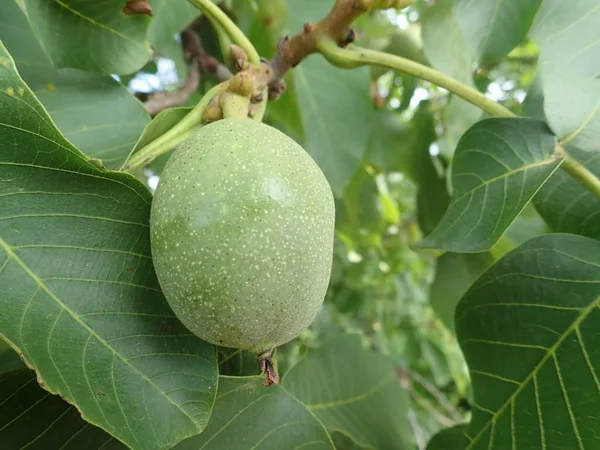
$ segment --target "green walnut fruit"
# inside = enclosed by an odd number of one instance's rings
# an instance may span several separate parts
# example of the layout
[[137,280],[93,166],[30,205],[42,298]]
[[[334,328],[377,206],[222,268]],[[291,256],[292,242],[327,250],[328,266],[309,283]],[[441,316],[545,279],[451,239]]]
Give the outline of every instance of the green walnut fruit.
[[333,249],[335,208],[331,188],[320,169],[300,145],[275,128],[251,119],[227,118],[202,127],[175,150],[164,169],[152,203],[150,226],[152,255],[159,283],[172,309],[187,328],[202,339],[217,345],[249,350],[260,356],[262,370],[271,369],[270,354],[274,348],[295,338],[313,321],[324,299],[331,273]]

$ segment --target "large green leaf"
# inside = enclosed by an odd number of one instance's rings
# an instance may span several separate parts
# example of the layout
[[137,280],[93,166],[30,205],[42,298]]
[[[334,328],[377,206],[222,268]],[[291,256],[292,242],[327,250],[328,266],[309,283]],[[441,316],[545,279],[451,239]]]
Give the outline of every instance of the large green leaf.
[[[139,139],[133,149],[132,154],[146,146],[169,130],[185,117],[192,109],[192,107],[174,107],[161,111],[144,129]],[[152,170],[155,174],[160,174],[172,153],[172,150],[160,156],[149,164],[148,168]]]
[[244,350],[231,348],[219,347],[219,375],[240,376],[251,376],[260,374],[259,364],[256,355]]
[[[600,239],[600,201],[596,195],[588,190],[579,182],[563,171],[557,171],[544,185],[534,198],[534,205],[544,219],[554,231],[572,233]],[[588,152],[572,147],[568,147],[569,154],[582,164],[600,179],[600,152]]]
[[340,432],[332,432],[331,437],[333,442],[336,450],[370,450],[372,447],[365,447],[361,446],[356,443],[348,436]]
[[333,450],[333,443],[322,423],[300,402],[278,384],[267,388],[263,385],[264,377],[232,377],[220,376],[219,381],[219,388],[216,402],[210,422],[204,433],[189,439],[176,446],[174,450],[220,450],[224,449],[247,450],[258,449],[265,450],[300,449],[305,450]]
[[563,0],[544,0],[537,15],[530,35],[541,46],[540,61],[540,70],[545,100],[544,109],[551,127],[559,137],[584,150],[600,150],[600,77],[600,46],[598,42],[598,27],[600,23],[600,3],[596,0],[579,0],[575,2],[567,2]]
[[85,154],[93,158],[101,159],[107,168],[116,169],[122,165],[145,125],[149,122],[149,117],[140,102],[128,92],[122,84],[108,75],[95,74],[75,69],[56,69],[38,42],[25,15],[17,5],[15,0],[0,1],[0,39],[11,53],[22,77],[43,104],[62,133]]
[[150,42],[155,49],[161,50],[169,46],[173,40],[174,35],[182,31],[200,15],[200,11],[188,1],[156,0],[147,0],[152,8],[152,19],[147,31],[147,35]]
[[468,443],[464,434],[465,426],[459,425],[442,431],[435,435],[429,442],[426,450],[463,450]]
[[28,16],[37,37],[51,61],[59,68],[69,67],[108,74],[128,74],[140,69],[147,61],[151,53],[150,45],[146,40],[146,33],[150,18],[143,14],[126,15],[122,11],[125,5],[124,0],[106,0],[100,3],[92,1],[68,0],[24,0]]
[[401,387],[395,373],[394,363],[390,358],[362,348],[359,336],[345,336],[325,342],[321,347],[310,352],[306,357],[287,372],[283,380],[283,386],[296,398],[303,402],[309,410],[317,416],[330,431],[339,431],[349,436],[360,445],[380,449],[412,449],[410,426],[408,422],[408,395]]
[[[370,79],[368,67],[349,71],[332,66],[320,55],[312,55],[294,69],[294,82],[305,132],[305,148],[321,168],[328,179],[336,196],[341,197],[344,188],[357,169],[366,150],[370,129],[373,110],[370,98]],[[334,1],[306,0],[301,2],[289,2],[290,18],[289,29],[291,33],[298,33],[306,22],[314,22],[324,17],[333,5]]]
[[149,245],[149,219],[151,196],[145,187],[131,175],[103,170],[87,159],[60,134],[39,102],[19,77],[9,54],[0,44],[0,144],[0,285],[2,289],[0,300],[0,335],[11,343],[42,378],[46,389],[75,403],[85,418],[136,449],[163,449],[201,431],[206,425],[216,390],[216,349],[190,334],[176,318],[163,297],[155,277]]
[[414,166],[415,153],[424,150],[416,145],[411,125],[403,122],[398,114],[385,110],[381,110],[376,113],[373,118],[372,129],[369,140],[368,148],[365,158],[371,163],[388,172],[398,171],[403,173],[411,179],[415,179]]
[[473,46],[480,64],[485,65],[497,61],[509,53],[514,47],[518,45],[527,34],[542,0],[454,0],[456,16],[464,36]]
[[453,161],[452,175],[453,193],[449,207],[441,221],[433,232],[418,245],[422,247],[437,248],[460,253],[478,253],[493,247],[542,185],[560,164],[561,160],[553,154],[556,140],[543,122],[532,119],[516,118],[493,118],[481,121],[474,125],[460,140]]
[[[578,234],[594,238],[600,239],[600,200],[578,181],[574,179],[564,171],[560,170],[554,173],[538,192],[532,202],[545,221],[554,231]],[[524,114],[544,120],[543,110],[544,98],[538,76],[529,91],[525,103]],[[584,166],[600,179],[600,158],[599,153],[581,150],[571,145],[564,146],[572,158]]]
[[373,111],[369,96],[369,74],[366,68],[348,71],[334,67],[325,61],[321,56],[317,55],[304,61],[294,72],[294,79],[300,110],[305,132],[305,147],[326,175],[336,196],[340,196],[344,188],[359,165],[366,149],[370,128],[371,115]]
[[495,260],[489,251],[484,253],[472,254],[446,253],[439,258],[437,262],[435,279],[431,285],[429,297],[432,307],[440,319],[450,330],[454,331],[454,315],[455,309],[459,301],[471,285]]
[[[430,64],[437,69],[469,86],[474,87],[472,72],[474,64],[475,57],[459,26],[459,20],[453,7],[453,0],[439,0],[422,12],[422,35],[425,53]],[[444,111],[442,118],[445,129],[443,144],[448,148],[443,151],[451,154],[454,150],[460,137],[473,124],[483,116],[481,110],[457,96],[453,96]]]
[[127,448],[118,440],[102,430],[83,420],[76,407],[65,402],[59,397],[50,394],[39,386],[34,372],[26,369],[0,375],[0,440],[3,449],[28,449],[97,450],[123,450]]
[[466,432],[469,441],[466,449],[598,449],[600,441],[600,383],[598,374],[600,370],[600,242],[579,236],[558,234],[534,238],[505,256],[477,280],[458,305],[456,319],[459,342],[469,366],[474,390],[474,413]]
[[8,343],[1,339],[0,340],[0,374],[13,371],[15,370],[22,369],[26,367],[16,352],[12,350]]

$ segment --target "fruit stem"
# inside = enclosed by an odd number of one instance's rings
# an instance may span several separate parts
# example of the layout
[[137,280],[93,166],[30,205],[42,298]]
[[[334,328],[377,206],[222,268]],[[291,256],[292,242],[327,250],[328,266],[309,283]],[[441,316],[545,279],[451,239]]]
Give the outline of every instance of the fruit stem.
[[268,387],[279,383],[280,379],[272,359],[273,353],[273,349],[267,349],[258,354],[259,363],[261,371],[265,376],[265,380],[264,385]]
[[317,43],[317,49],[334,65],[344,68],[354,68],[366,65],[380,66],[401,71],[432,83],[448,90],[493,116],[500,117],[515,117],[514,113],[477,90],[460,82],[445,74],[429,67],[411,60],[387,53],[368,49],[351,46],[340,48],[335,42],[328,38],[322,38]]
[[149,163],[159,156],[165,153],[180,144],[189,136],[193,129],[202,125],[203,114],[205,109],[213,98],[220,94],[226,87],[227,82],[218,85],[210,89],[199,102],[185,117],[169,130],[130,156],[120,170],[132,173],[141,167]]
[[[514,113],[477,90],[460,82],[449,76],[429,67],[402,57],[368,49],[350,46],[341,49],[333,40],[327,38],[323,38],[317,41],[317,48],[329,62],[336,66],[349,69],[369,65],[380,66],[400,71],[430,82],[448,90],[493,116],[500,117],[516,117]],[[561,146],[557,146],[556,153],[564,159],[560,167],[572,177],[580,182],[591,192],[600,198],[600,179],[577,161]]]
[[220,105],[222,109],[224,119],[225,118],[244,118],[248,117],[250,103],[249,98],[244,96],[233,93],[228,92],[221,95],[220,100]]
[[203,12],[216,26],[220,26],[231,37],[232,41],[244,50],[248,56],[250,62],[256,65],[260,64],[260,58],[257,51],[251,42],[230,18],[215,4],[210,0],[187,0],[192,4]]

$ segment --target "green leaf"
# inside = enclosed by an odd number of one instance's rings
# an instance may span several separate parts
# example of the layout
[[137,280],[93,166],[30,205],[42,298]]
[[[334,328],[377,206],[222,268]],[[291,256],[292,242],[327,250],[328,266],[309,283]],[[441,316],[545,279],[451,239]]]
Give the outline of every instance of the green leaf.
[[[475,87],[472,74],[475,57],[459,26],[459,20],[453,7],[453,0],[438,0],[433,5],[424,10],[421,16],[422,22],[422,34],[425,54],[431,66],[451,76],[457,80],[471,87]],[[443,112],[442,121],[445,127],[444,144],[448,147],[447,153],[452,154],[459,139],[469,127],[482,117],[482,113],[480,109],[456,96],[452,96],[448,105]]]
[[[138,151],[142,148],[146,146],[169,130],[185,117],[193,108],[191,107],[176,107],[174,108],[169,108],[160,112],[144,129],[132,152],[132,154]],[[149,164],[148,168],[152,170],[156,174],[160,174],[173,151],[169,151],[158,158]]]
[[339,432],[332,432],[331,437],[333,442],[336,450],[367,450],[372,448],[370,447],[365,447],[361,446],[356,443],[348,436],[343,433]]
[[360,164],[367,145],[373,108],[369,96],[369,74],[367,68],[349,71],[332,66],[319,55],[304,61],[294,71],[294,78],[305,134],[305,148],[321,168],[328,179],[336,196],[340,197],[344,188]]
[[[529,203],[523,211],[511,225],[506,232],[503,239],[512,247],[512,249],[521,245],[530,239],[547,233],[550,231],[547,225],[534,206],[536,195],[533,202]],[[544,184],[538,193],[542,191],[547,184]],[[555,174],[559,173],[562,171],[556,171]]]
[[[600,239],[600,200],[579,182],[563,171],[559,170],[554,173],[538,192],[533,201],[535,207],[545,221],[554,231],[577,234],[593,238]],[[544,119],[543,108],[544,98],[538,76],[529,91],[525,103],[525,113],[533,117]],[[569,144],[565,149],[569,152],[570,156],[584,166],[600,179],[600,157],[598,153],[581,150]]]
[[148,0],[153,13],[147,32],[148,39],[154,48],[161,50],[170,45],[173,40],[174,35],[182,31],[194,21],[201,14],[197,8],[187,1],[155,0]]
[[456,78],[460,81],[470,81],[472,86],[472,75],[474,56],[459,26],[459,20],[453,6],[454,0],[438,0],[431,6],[426,8],[422,13],[422,35],[425,53],[432,66],[441,71]]
[[[534,198],[534,205],[544,219],[554,231],[578,234],[600,240],[600,200],[577,181],[563,171],[557,171],[544,185]],[[567,147],[569,154],[583,165],[600,179],[600,153],[583,151],[574,147]]]
[[0,338],[0,374],[26,368],[19,356],[5,341]]
[[455,0],[456,17],[463,34],[472,45],[480,65],[486,65],[494,62],[505,56],[522,41],[527,34],[542,0],[493,0],[489,1],[473,0]]
[[288,371],[283,380],[283,386],[296,398],[303,402],[309,410],[317,416],[330,431],[339,431],[345,433],[360,445],[374,448],[397,449],[413,448],[409,438],[411,434],[408,422],[408,395],[401,387],[395,373],[394,362],[389,358],[361,347],[360,337],[355,335],[331,340],[311,352],[302,360]]
[[436,434],[429,442],[426,450],[464,450],[468,442],[464,434],[466,426],[460,425],[454,427],[444,430]]
[[566,2],[562,0],[545,0],[540,8],[532,29],[531,36],[541,47],[539,64],[545,100],[544,109],[550,126],[559,137],[584,150],[600,150],[600,77],[600,47],[597,43],[598,27],[600,20],[600,6],[596,0],[580,0],[576,2]]
[[220,376],[217,399],[210,422],[205,432],[179,444],[174,450],[220,450],[225,449],[248,450],[254,449],[269,450],[295,449],[320,450],[333,450],[333,443],[320,421],[300,402],[278,384],[267,388],[263,386],[264,377],[228,377]]
[[275,54],[278,40],[282,37],[285,26],[288,20],[288,0],[257,0],[251,4],[244,0],[242,0],[236,11],[238,19],[237,24],[241,26],[246,35],[256,48],[259,54],[268,57]]
[[[328,179],[336,196],[341,198],[345,187],[358,168],[365,152],[370,131],[373,109],[370,98],[370,75],[367,67],[350,71],[334,67],[319,54],[308,58],[294,69],[294,80],[300,111],[305,133],[304,147],[321,168]],[[319,20],[327,14],[333,5],[332,1],[314,0],[306,0],[302,2],[289,2],[289,10],[290,22],[288,27],[291,33],[298,33],[302,28],[304,23]]]
[[451,330],[455,331],[454,320],[454,314],[457,304],[468,289],[472,284],[495,260],[489,252],[473,254],[446,253],[438,259],[435,278],[430,288],[430,292],[429,297],[432,308],[443,323]]
[[140,69],[148,60],[152,51],[145,37],[150,18],[145,14],[125,15],[122,11],[126,2],[122,0],[106,0],[101,3],[75,0],[24,0],[28,17],[35,33],[45,52],[57,68],[68,67],[107,74],[128,74]]
[[0,39],[11,53],[22,77],[42,103],[61,132],[74,144],[89,157],[101,159],[107,168],[114,169],[121,167],[144,127],[149,121],[149,117],[142,105],[121,83],[107,75],[95,74],[74,69],[56,69],[37,41],[26,17],[14,0],[0,1]]
[[343,224],[338,224],[338,228],[350,227],[350,232],[358,229],[362,229],[374,232],[382,231],[385,225],[382,219],[382,214],[380,202],[380,193],[374,175],[365,165],[361,165],[359,169],[351,180],[345,190],[343,199],[345,207],[346,219]]
[[585,150],[600,151],[600,79],[580,76],[573,71],[569,67],[557,62],[553,68],[551,63],[542,63],[542,84],[545,98],[544,109],[549,125],[557,136],[561,138],[563,144],[571,144]]
[[134,153],[150,143],[168,131],[186,116],[193,108],[191,107],[175,107],[163,110],[145,127],[137,143],[136,143],[132,153]]
[[73,450],[85,449],[94,450],[123,450],[127,448],[115,438],[98,428],[83,420],[75,406],[67,404],[59,397],[50,394],[39,386],[34,372],[26,369],[0,375],[0,397],[3,401],[0,405],[0,441],[6,449],[29,448]]
[[419,188],[417,196],[417,214],[419,226],[424,234],[432,233],[439,223],[443,216],[444,212],[448,207],[450,200],[446,184],[446,180],[431,170],[428,175],[430,183],[421,185]]
[[466,449],[536,449],[547,448],[592,450],[600,444],[600,423],[597,419],[600,409],[600,355],[598,337],[600,316],[600,242],[579,236],[556,234],[535,238],[505,256],[477,280],[458,305],[456,319],[459,342],[469,366],[474,392],[474,408],[472,420],[465,432],[470,441]]
[[219,356],[219,375],[238,376],[251,376],[260,374],[259,364],[256,356],[250,352],[239,349],[220,347],[218,348]]
[[492,248],[543,184],[559,166],[561,160],[553,155],[555,139],[543,122],[532,119],[516,118],[494,118],[482,120],[475,125],[460,139],[453,161],[452,175],[453,193],[449,207],[437,228],[418,246],[428,248],[438,248],[460,253],[478,253]]
[[373,118],[372,129],[369,140],[368,148],[365,159],[382,169],[388,172],[398,171],[403,173],[412,179],[415,177],[413,163],[415,150],[417,150],[410,125],[403,122],[398,114],[385,110],[381,110],[376,112]]
[[48,391],[60,394],[78,406],[86,420],[104,429],[131,447],[138,449],[164,449],[189,436],[199,433],[206,425],[215,393],[217,377],[215,348],[190,334],[176,318],[161,293],[153,270],[149,239],[149,219],[151,196],[145,187],[131,175],[103,170],[83,155],[60,134],[39,102],[19,77],[9,54],[0,44],[0,109],[3,113],[0,128],[0,277],[3,294],[0,298],[0,329],[3,337],[22,353],[28,365],[36,370]]
[[286,75],[285,79],[287,87],[285,91],[281,97],[275,101],[268,102],[267,107],[267,119],[275,121],[274,125],[301,143],[304,139],[304,130],[299,107],[293,74],[291,72]]

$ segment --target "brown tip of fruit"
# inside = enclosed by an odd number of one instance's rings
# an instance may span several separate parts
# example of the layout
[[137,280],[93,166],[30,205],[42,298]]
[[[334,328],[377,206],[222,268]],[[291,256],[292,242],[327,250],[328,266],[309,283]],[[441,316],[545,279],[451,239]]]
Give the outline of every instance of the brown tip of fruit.
[[279,383],[280,379],[277,371],[273,363],[272,356],[272,350],[265,350],[258,355],[261,372],[265,375],[265,379],[264,386],[268,387]]

